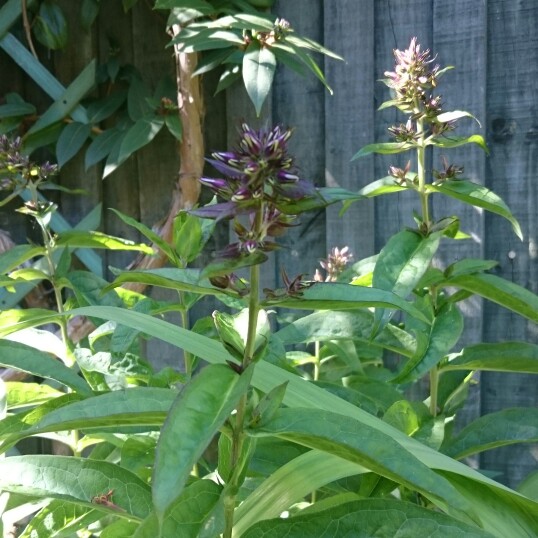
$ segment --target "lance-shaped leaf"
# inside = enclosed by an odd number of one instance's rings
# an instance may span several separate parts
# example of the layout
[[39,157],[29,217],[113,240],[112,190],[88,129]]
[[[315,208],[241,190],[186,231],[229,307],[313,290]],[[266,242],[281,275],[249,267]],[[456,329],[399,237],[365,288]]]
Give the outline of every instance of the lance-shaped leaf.
[[447,361],[441,365],[441,371],[460,370],[473,370],[513,372],[538,374],[538,345],[526,342],[512,341],[507,342],[489,343],[484,343],[467,346],[459,353],[450,354]]
[[[114,464],[104,461],[62,456],[32,455],[30,456],[17,456],[0,460],[0,488],[5,491],[41,498],[53,498],[107,512],[116,516],[130,519],[141,520],[148,516],[151,510],[151,494],[149,486],[134,474]],[[101,495],[105,495],[112,490],[111,502],[116,506],[111,507],[95,502],[95,498]]]
[[[155,512],[151,513],[142,523],[134,534],[132,538],[199,538],[202,528],[205,532],[215,523],[211,520],[222,491],[223,487],[209,480],[198,480],[187,487],[165,512],[161,526]],[[219,529],[212,535],[217,536],[224,529]]]
[[459,200],[467,204],[487,210],[503,217],[511,223],[515,234],[521,239],[523,239],[523,235],[519,224],[504,201],[492,191],[481,185],[476,184],[470,181],[462,180],[451,180],[445,181],[437,185],[427,185],[426,187],[429,192],[440,193]]
[[105,290],[111,289],[121,285],[126,282],[135,282],[172,289],[204,295],[228,295],[233,292],[225,293],[221,290],[212,286],[207,279],[200,279],[200,269],[190,269],[160,268],[152,270],[134,271],[122,272]]
[[258,40],[253,40],[247,47],[243,60],[243,78],[246,90],[255,108],[257,116],[260,115],[262,106],[270,90],[272,83],[276,67],[276,59],[269,47],[262,46]]
[[56,247],[86,248],[116,250],[132,250],[141,252],[145,254],[154,254],[153,249],[148,245],[136,243],[132,241],[118,237],[111,236],[100,232],[91,231],[89,232],[74,230],[70,230],[61,233],[57,238],[55,243]]
[[76,372],[69,368],[59,361],[53,358],[47,353],[45,353],[25,344],[2,339],[0,342],[0,363],[3,367],[16,369],[37,376],[57,381],[81,393],[87,395],[91,394],[91,389],[82,377],[78,376]]
[[[409,230],[403,230],[390,238],[379,254],[373,273],[372,287],[391,291],[404,299],[409,295],[427,270],[438,248],[441,236],[441,231],[424,238],[419,234]],[[382,327],[389,321],[390,313],[376,310],[375,315],[376,323]]]
[[448,136],[450,137],[442,138],[436,137],[428,141],[428,144],[443,148],[453,148],[472,143],[479,145],[484,151],[488,152],[488,149],[484,139],[481,135],[474,134],[468,137]]
[[72,535],[103,517],[102,512],[83,506],[59,500],[54,500],[32,517],[30,522],[19,536],[19,538],[48,538]]
[[164,421],[167,413],[177,395],[174,391],[166,389],[146,387],[133,387],[127,390],[114,391],[68,404],[46,414],[42,419],[23,430],[7,438],[5,443],[12,444],[25,437],[46,432],[54,432],[72,430],[76,429],[85,431],[94,430],[104,431],[125,426],[147,426],[160,427]]
[[435,317],[432,324],[428,327],[429,333],[426,333],[428,338],[426,346],[423,352],[410,359],[399,373],[392,381],[398,383],[406,383],[419,378],[435,366],[448,354],[459,339],[463,330],[463,317],[455,305],[447,304]]
[[454,286],[478,295],[517,313],[526,318],[534,322],[538,322],[538,296],[525,288],[508,280],[502,278],[491,274],[473,274],[469,275],[462,275],[450,278],[443,283],[443,286]]
[[44,255],[45,251],[44,247],[35,246],[27,244],[22,245],[16,245],[10,249],[0,254],[0,273],[8,273],[11,271],[34,257]]
[[316,450],[310,450],[286,463],[277,469],[240,504],[235,513],[234,522],[234,534],[240,536],[257,521],[276,517],[312,492],[336,480],[350,476],[369,472],[367,468],[343,459],[329,453]]
[[58,164],[61,167],[73,157],[79,151],[90,135],[91,129],[91,125],[77,122],[72,122],[64,128],[56,144],[56,153]]
[[424,538],[434,536],[441,536],[445,538],[489,538],[490,534],[475,526],[468,525],[455,518],[406,502],[390,499],[366,499],[344,503],[324,510],[307,509],[292,518],[285,519],[279,518],[258,523],[242,534],[243,538],[279,538],[283,536],[287,538],[303,538],[307,536],[321,536],[329,538],[336,538],[342,536],[380,536]]
[[377,143],[369,144],[363,147],[352,157],[352,161],[365,156],[376,153],[379,154],[393,154],[402,153],[416,146],[412,145],[414,144],[403,142],[383,142],[381,143]]
[[7,409],[14,409],[24,407],[38,405],[63,395],[61,391],[55,389],[45,384],[26,382],[6,382],[7,398]]
[[280,329],[275,335],[285,345],[331,340],[350,339],[362,342],[366,344],[390,350],[405,356],[412,356],[416,344],[413,336],[398,327],[389,324],[372,339],[371,335],[374,322],[373,314],[365,309],[351,312],[333,311],[329,317],[325,312],[317,312],[300,318]]
[[369,307],[391,308],[401,310],[420,320],[427,321],[423,314],[410,303],[390,291],[351,285],[342,283],[316,283],[303,291],[301,297],[287,297],[272,299],[264,301],[264,306],[277,306],[281,307],[311,310],[345,310]]
[[252,373],[252,368],[239,375],[227,365],[211,365],[203,369],[180,393],[170,411],[161,432],[157,448],[153,479],[153,501],[156,513],[162,523],[166,511],[181,493],[194,465],[202,454],[215,434],[232,412],[241,397],[247,391]]
[[446,444],[443,451],[452,457],[459,459],[487,450],[517,443],[523,443],[538,442],[538,408],[511,408],[479,417],[466,427]]
[[274,418],[257,428],[248,430],[249,434],[254,436],[273,435],[315,449],[324,451],[364,466],[375,472],[421,493],[436,504],[446,510],[449,506],[461,514],[472,515],[472,509],[450,484],[409,452],[401,450],[401,446],[392,437],[351,418],[335,413],[313,409],[282,409]]

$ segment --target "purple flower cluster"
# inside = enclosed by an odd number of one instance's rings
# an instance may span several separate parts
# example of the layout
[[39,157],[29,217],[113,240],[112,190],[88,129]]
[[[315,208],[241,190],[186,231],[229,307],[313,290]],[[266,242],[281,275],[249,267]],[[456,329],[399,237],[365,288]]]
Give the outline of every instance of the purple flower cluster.
[[239,144],[233,151],[213,153],[209,161],[223,176],[219,178],[201,177],[202,184],[210,188],[223,202],[193,210],[192,213],[205,218],[222,219],[234,219],[233,228],[239,240],[219,253],[220,257],[235,258],[261,251],[265,252],[277,248],[276,243],[267,240],[268,237],[277,237],[283,234],[288,227],[292,225],[295,215],[293,211],[288,212],[285,206],[316,194],[316,190],[313,184],[299,177],[287,149],[287,142],[292,134],[291,130],[277,126],[271,129],[252,130],[248,125],[242,124]]
[[30,182],[37,184],[57,173],[58,167],[47,162],[41,165],[37,165],[29,160],[28,156],[21,152],[21,139],[18,137],[12,140],[5,135],[0,135],[0,190],[9,190],[14,191],[22,189]]

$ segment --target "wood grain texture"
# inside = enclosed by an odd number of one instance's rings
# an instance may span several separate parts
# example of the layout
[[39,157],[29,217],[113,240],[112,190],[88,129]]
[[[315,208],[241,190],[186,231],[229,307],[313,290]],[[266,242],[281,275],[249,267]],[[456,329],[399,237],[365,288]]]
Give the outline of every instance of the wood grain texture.
[[[344,58],[345,63],[329,59],[325,63],[325,75],[335,94],[325,93],[325,182],[327,187],[342,187],[355,192],[374,179],[373,159],[362,159],[351,162],[351,158],[360,148],[374,140],[374,35],[371,29],[374,23],[374,0],[360,1],[346,0],[337,2],[326,0],[324,4],[324,45]],[[341,208],[339,204],[328,208],[326,212],[326,239],[328,249],[348,245],[356,260],[374,254],[374,200],[355,203],[342,218],[339,214]]]
[[[437,0],[433,2],[433,34],[432,51],[441,67],[449,65],[456,67],[441,78],[438,91],[442,98],[443,111],[465,110],[471,113],[481,122],[482,128],[470,118],[461,119],[454,134],[461,136],[469,136],[475,133],[485,136],[486,107],[487,16],[485,3],[460,0],[448,2]],[[483,257],[484,217],[482,212],[473,207],[446,197],[434,196],[431,201],[431,212],[433,220],[439,220],[447,216],[456,215],[461,219],[461,229],[471,235],[471,239],[463,241],[444,239],[434,261],[435,265],[443,268],[460,259]],[[479,184],[485,184],[486,154],[475,144],[447,151],[433,150],[432,167],[442,171],[444,157],[450,162],[464,167],[463,177]],[[465,328],[457,348],[472,343],[479,342],[482,337],[482,301],[476,296],[458,304],[465,317]],[[456,426],[458,428],[480,416],[480,393],[479,384],[470,386],[469,396],[464,409],[458,414]],[[481,373],[475,373],[474,380],[479,382]],[[459,20],[457,25],[446,24],[451,20]]]
[[[375,108],[379,107],[383,102],[391,98],[388,88],[378,80],[384,78],[384,71],[394,71],[393,49],[405,50],[408,46],[412,37],[416,36],[424,49],[432,47],[432,13],[430,0],[377,0],[375,4],[375,70],[374,74],[375,86]],[[413,210],[420,211],[420,203],[415,192],[405,192],[375,198],[375,247],[378,252],[390,237],[406,226],[414,226],[412,215]],[[388,126],[401,123],[406,117],[394,107],[375,112],[375,142],[393,141],[387,130]],[[374,170],[375,178],[386,177],[389,165],[404,167],[408,160],[412,160],[412,170],[416,170],[416,159],[412,152],[394,156],[375,155],[366,158],[374,160]]]
[[[294,134],[289,142],[290,153],[294,156],[301,176],[321,187],[324,183],[325,157],[325,129],[324,120],[325,88],[313,75],[303,78],[286,68],[278,68],[273,89],[273,117],[275,121],[294,128]],[[283,242],[287,248],[277,252],[275,269],[279,272],[282,266],[291,277],[299,274],[312,275],[319,264],[319,260],[326,257],[325,210],[301,214],[297,226],[290,229]],[[282,0],[276,3],[274,11],[289,22],[299,35],[305,35],[319,42],[323,41],[323,6],[320,1],[298,0],[291,2]],[[324,69],[323,59],[317,58]]]
[[[523,243],[514,235],[508,223],[502,219],[486,214],[485,254],[487,258],[499,260],[498,275],[537,291],[537,206],[536,171],[538,167],[537,110],[538,82],[538,42],[535,31],[538,23],[538,4],[531,0],[516,2],[495,0],[488,3],[487,128],[491,155],[487,162],[487,186],[502,197],[520,221],[525,238]],[[481,387],[482,415],[505,407],[538,405],[538,392],[536,376],[513,375],[490,373],[483,376]],[[524,445],[484,453],[481,458],[481,467],[502,473],[501,479],[514,487],[526,474],[537,467],[536,450]],[[536,326],[505,310],[486,303],[484,309],[484,341],[520,340],[537,342]]]

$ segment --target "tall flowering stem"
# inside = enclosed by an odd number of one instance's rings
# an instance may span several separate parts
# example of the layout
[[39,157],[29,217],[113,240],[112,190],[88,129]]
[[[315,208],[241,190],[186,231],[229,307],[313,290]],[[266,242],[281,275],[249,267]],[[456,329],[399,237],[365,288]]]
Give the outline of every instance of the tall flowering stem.
[[[420,232],[426,235],[430,233],[432,226],[428,203],[427,178],[425,163],[427,146],[439,137],[454,129],[454,121],[444,121],[441,106],[441,97],[433,94],[438,82],[438,78],[443,72],[438,65],[434,65],[435,58],[431,57],[429,49],[422,51],[420,45],[414,37],[406,50],[395,50],[395,71],[385,72],[385,83],[395,92],[395,100],[388,102],[408,115],[406,124],[395,125],[389,128],[396,141],[402,143],[403,148],[416,149],[417,171],[416,176],[409,175],[410,162],[404,169],[391,166],[389,172],[398,183],[407,185],[417,191],[421,205],[421,221],[419,227]],[[434,417],[437,413],[438,371],[436,366],[430,370],[430,411]],[[461,170],[453,165],[449,166],[445,163],[445,172],[433,172],[438,181],[452,178]],[[434,307],[436,300],[435,290],[431,289],[430,293]]]
[[[222,176],[218,178],[203,177],[201,183],[211,189],[221,199],[219,203],[190,211],[205,218],[231,219],[237,239],[216,255],[216,260],[206,269],[215,286],[235,288],[237,277],[230,273],[230,267],[250,267],[250,287],[248,291],[248,329],[242,357],[241,371],[245,369],[258,359],[256,355],[257,325],[260,308],[259,288],[260,284],[260,264],[267,259],[267,253],[280,247],[273,239],[282,235],[293,223],[298,202],[317,193],[313,184],[299,177],[292,158],[287,152],[287,142],[292,134],[291,130],[278,126],[268,129],[254,130],[244,123],[240,130],[240,141],[233,151],[213,153],[209,161]],[[224,538],[232,537],[237,492],[241,484],[240,473],[247,405],[247,395],[243,395],[238,405],[232,429],[232,442],[230,468],[234,470],[227,484],[228,493],[224,499],[225,521]]]

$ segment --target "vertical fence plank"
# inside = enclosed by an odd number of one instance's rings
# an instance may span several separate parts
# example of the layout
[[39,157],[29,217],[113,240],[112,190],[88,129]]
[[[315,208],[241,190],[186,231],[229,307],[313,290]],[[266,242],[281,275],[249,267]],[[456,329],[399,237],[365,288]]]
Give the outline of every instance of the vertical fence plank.
[[[294,134],[289,143],[290,153],[295,157],[301,176],[312,181],[319,187],[323,184],[325,161],[324,94],[326,90],[320,82],[312,76],[303,78],[286,68],[282,68],[276,73],[273,91],[273,116],[276,121],[295,128]],[[309,212],[301,215],[298,226],[292,227],[285,237],[287,248],[277,252],[276,261],[276,269],[284,268],[291,277],[301,273],[312,275],[320,259],[325,257],[326,250],[325,235],[325,210],[316,212]],[[307,36],[319,42],[323,41],[323,9],[322,2],[318,0],[297,0],[293,2],[277,1],[274,11],[289,21],[298,34]],[[320,62],[324,60],[316,57]]]
[[[407,48],[413,35],[417,37],[423,48],[431,48],[432,36],[432,0],[383,0],[375,2],[375,67],[374,80],[384,79],[384,71],[394,71],[393,49],[403,50]],[[412,215],[413,209],[420,211],[420,204],[414,192],[404,192],[378,197],[375,204],[375,247],[378,252],[390,237],[405,226],[414,226]],[[403,114],[393,107],[375,113],[376,142],[392,140],[386,128],[391,125],[402,122]],[[403,168],[408,160],[412,158],[412,169],[416,169],[415,156],[410,153],[396,156],[375,156],[375,178],[386,177],[389,165],[395,165]],[[383,102],[391,98],[388,89],[380,82],[375,83],[375,106],[378,107]]]
[[[520,221],[526,239],[522,242],[515,236],[507,222],[494,216],[486,215],[486,258],[500,260],[498,275],[537,291],[536,212],[537,203],[536,172],[538,165],[538,145],[536,136],[538,121],[536,100],[538,73],[538,42],[535,31],[538,21],[538,4],[532,0],[517,2],[493,0],[488,3],[488,40],[487,129],[491,155],[487,163],[487,185],[504,199]],[[483,415],[507,407],[538,405],[537,376],[510,375],[499,373],[483,374],[481,398]],[[482,467],[502,473],[500,479],[515,487],[527,473],[536,467],[536,457],[528,446],[521,445],[487,452],[481,456]],[[520,340],[537,342],[536,326],[516,315],[490,304],[485,304],[484,331],[486,341]]]
[[[374,35],[372,31],[374,20],[374,2],[370,0],[359,2],[348,0],[337,2],[326,0],[324,4],[325,46],[342,56],[346,63],[327,59],[325,73],[335,95],[325,94],[325,174],[327,187],[342,187],[355,192],[374,179],[373,159],[349,162],[353,155],[363,146],[373,141],[374,137]],[[329,207],[326,212],[327,248],[349,246],[356,260],[374,254],[374,222],[373,201],[362,201],[352,205],[343,218],[339,216],[340,205]]]
[[[439,92],[442,97],[443,110],[465,110],[472,113],[482,124],[482,129],[471,119],[460,120],[455,135],[468,136],[477,132],[485,136],[484,129],[486,118],[486,44],[487,20],[485,3],[460,0],[449,2],[435,0],[433,8],[433,38],[432,51],[441,67],[449,65],[456,67],[441,79]],[[437,266],[444,267],[460,259],[483,257],[483,240],[484,234],[483,213],[472,207],[445,197],[432,197],[432,219],[437,220],[456,214],[461,220],[461,229],[471,235],[471,239],[463,241],[444,240],[434,262]],[[486,155],[476,144],[448,151],[434,151],[432,167],[441,171],[443,167],[441,158],[445,156],[449,163],[464,166],[463,177],[477,183],[484,184]],[[465,317],[465,330],[458,345],[462,346],[469,343],[480,341],[482,336],[482,301],[474,297],[460,304]],[[480,415],[480,385],[472,385],[464,410],[458,416],[458,425],[466,424]],[[446,24],[450,20],[458,21],[457,25]],[[480,379],[477,372],[475,380]]]
[[[84,164],[84,151],[80,152],[61,169],[60,181],[63,186],[72,189],[78,189],[82,188],[88,193],[84,195],[75,195],[62,193],[60,197],[60,211],[73,227],[102,200],[102,184],[98,167],[93,167],[86,171]],[[80,9],[74,3],[64,0],[60,5],[66,16],[72,24],[67,48],[55,52],[53,58],[55,75],[66,87],[84,69],[91,59],[96,56],[97,42],[94,28],[87,30],[80,28]],[[73,55],[72,51],[76,46],[78,53]]]

